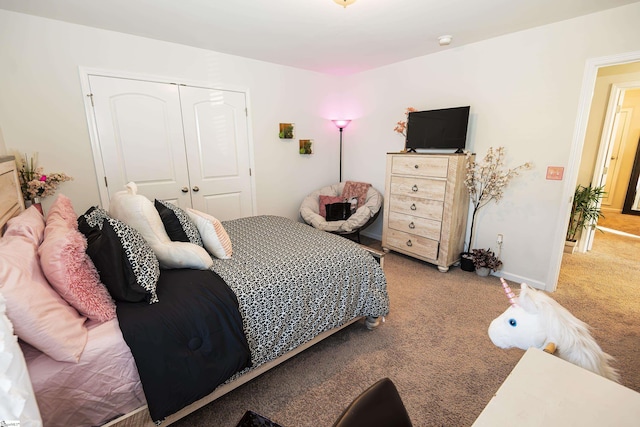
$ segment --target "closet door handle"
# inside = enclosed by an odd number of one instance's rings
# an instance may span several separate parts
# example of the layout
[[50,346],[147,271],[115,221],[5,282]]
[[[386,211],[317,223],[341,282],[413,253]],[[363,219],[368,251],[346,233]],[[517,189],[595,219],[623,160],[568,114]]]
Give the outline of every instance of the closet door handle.
[[198,186],[195,186],[191,189],[195,192],[198,192],[199,191],[199,187]]
[[183,193],[187,193],[189,191],[188,187],[184,186],[186,187],[182,187],[181,190]]

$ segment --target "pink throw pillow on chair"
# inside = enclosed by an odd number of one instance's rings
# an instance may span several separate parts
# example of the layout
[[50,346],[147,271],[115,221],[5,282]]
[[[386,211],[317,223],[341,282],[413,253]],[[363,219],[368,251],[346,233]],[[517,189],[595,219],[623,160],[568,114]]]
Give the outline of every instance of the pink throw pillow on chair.
[[346,181],[343,190],[342,195],[346,200],[350,200],[351,198],[356,197],[358,201],[358,208],[365,205],[368,191],[371,184],[367,183],[360,182]]
[[326,218],[326,205],[328,204],[344,202],[344,198],[340,196],[334,196],[320,195],[319,198],[319,215],[323,217],[324,218]]

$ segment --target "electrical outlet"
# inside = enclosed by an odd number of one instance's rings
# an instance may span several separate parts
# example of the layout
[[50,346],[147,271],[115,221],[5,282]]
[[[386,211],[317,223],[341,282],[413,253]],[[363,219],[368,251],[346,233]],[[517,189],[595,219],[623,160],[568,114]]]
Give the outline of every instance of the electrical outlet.
[[498,234],[497,236],[497,240],[496,241],[498,245],[502,245],[503,241],[503,236],[502,234]]

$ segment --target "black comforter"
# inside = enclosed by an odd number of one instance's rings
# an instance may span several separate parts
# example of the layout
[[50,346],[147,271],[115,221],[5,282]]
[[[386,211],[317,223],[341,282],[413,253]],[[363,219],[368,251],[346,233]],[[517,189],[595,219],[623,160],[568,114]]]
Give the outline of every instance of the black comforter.
[[154,421],[159,421],[208,394],[235,373],[251,364],[250,352],[244,333],[236,296],[220,277],[213,271],[183,269],[179,270],[162,270],[157,286],[158,303],[117,303],[117,315],[124,338],[131,350],[137,366],[151,416]]

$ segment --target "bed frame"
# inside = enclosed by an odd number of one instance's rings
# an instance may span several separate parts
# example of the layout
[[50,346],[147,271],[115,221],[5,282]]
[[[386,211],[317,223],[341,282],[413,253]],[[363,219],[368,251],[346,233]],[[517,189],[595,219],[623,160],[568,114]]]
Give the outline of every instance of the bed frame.
[[[364,318],[358,317],[339,327],[324,332],[302,345],[275,359],[263,364],[228,382],[221,385],[210,394],[175,413],[165,419],[161,425],[168,425],[180,419],[257,377],[263,373],[273,368],[344,328]],[[14,156],[0,156],[0,235],[2,235],[6,222],[24,210],[25,207],[19,183],[16,164]],[[121,416],[103,425],[103,427],[156,427],[150,416],[146,405],[131,412]],[[364,321],[366,327],[370,330],[378,326],[381,322],[380,318],[366,317]],[[376,259],[382,266],[382,262],[384,254],[371,248],[364,246]]]

